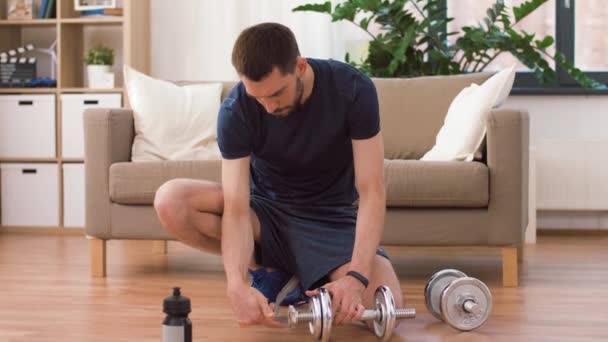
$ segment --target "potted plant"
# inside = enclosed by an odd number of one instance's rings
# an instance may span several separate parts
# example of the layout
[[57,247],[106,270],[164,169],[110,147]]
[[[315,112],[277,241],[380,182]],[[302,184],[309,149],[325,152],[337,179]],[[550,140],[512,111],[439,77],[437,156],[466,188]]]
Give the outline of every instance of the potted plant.
[[106,46],[99,45],[88,50],[85,59],[87,65],[88,87],[91,88],[114,88],[114,75],[110,68],[114,63],[114,50]]
[[[555,42],[552,36],[538,37],[515,27],[517,23],[549,0],[529,0],[511,8],[506,5],[503,0],[496,0],[481,23],[462,27],[462,35],[451,45],[447,37],[459,32],[444,32],[441,28],[454,18],[441,15],[445,12],[444,0],[347,0],[333,7],[330,1],[314,4],[308,4],[296,7],[293,11],[311,11],[325,13],[331,15],[333,21],[347,20],[363,30],[371,37],[368,47],[367,56],[362,62],[351,61],[347,53],[345,60],[373,77],[412,77],[430,75],[445,75],[483,71],[488,64],[502,53],[510,53],[530,69],[541,84],[548,84],[556,80],[556,73],[547,60],[553,60],[581,85],[588,88],[605,89],[606,86],[587,77],[559,52],[552,54],[547,51]],[[371,24],[379,28],[379,33],[371,33]],[[409,10],[405,6],[409,1],[415,10]],[[417,18],[413,11],[419,12],[421,19]]]

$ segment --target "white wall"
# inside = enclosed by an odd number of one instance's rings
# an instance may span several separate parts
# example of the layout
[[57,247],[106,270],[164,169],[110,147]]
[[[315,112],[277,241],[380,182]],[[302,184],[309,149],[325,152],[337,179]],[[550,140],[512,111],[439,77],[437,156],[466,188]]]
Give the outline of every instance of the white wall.
[[343,59],[347,47],[360,40],[366,38],[366,33],[349,22],[332,23],[329,15],[309,12],[292,12],[293,7],[312,2],[308,0],[181,0],[177,1],[151,0],[151,74],[155,77],[174,80],[231,80],[238,79],[231,64],[231,50],[237,36],[244,28],[262,22],[270,21],[282,23],[290,28],[296,37],[302,55],[309,57]]
[[608,139],[608,96],[597,95],[587,96],[577,95],[567,96],[546,95],[542,96],[510,96],[504,106],[526,108],[530,113],[531,146],[540,140],[553,140],[557,139],[566,140],[580,139],[591,140]]
[[[584,96],[580,95],[564,96],[511,96],[505,106],[517,108],[526,108],[530,114],[530,144],[537,154],[550,152],[550,155],[537,156],[537,196],[538,210],[537,225],[539,229],[608,229],[608,129],[608,96],[602,95]],[[569,210],[546,210],[550,208],[565,208]],[[548,146],[556,146],[552,151]],[[593,207],[596,210],[585,210]]]

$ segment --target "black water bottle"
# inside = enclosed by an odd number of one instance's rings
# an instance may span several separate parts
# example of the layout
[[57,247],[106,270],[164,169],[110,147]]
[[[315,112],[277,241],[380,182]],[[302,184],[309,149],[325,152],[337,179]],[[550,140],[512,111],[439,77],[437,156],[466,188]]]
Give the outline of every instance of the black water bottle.
[[163,342],[192,342],[192,324],[188,316],[191,310],[190,298],[182,296],[179,287],[173,287],[173,295],[165,298],[163,304],[163,312],[167,314],[163,322]]

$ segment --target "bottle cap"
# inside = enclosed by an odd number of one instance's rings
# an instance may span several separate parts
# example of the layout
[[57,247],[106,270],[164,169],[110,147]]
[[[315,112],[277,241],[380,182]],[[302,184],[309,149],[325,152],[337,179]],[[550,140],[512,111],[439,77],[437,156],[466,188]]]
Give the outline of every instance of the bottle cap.
[[165,298],[163,302],[163,312],[172,315],[176,315],[180,316],[187,315],[191,310],[191,304],[189,298],[181,295],[180,287],[173,287],[173,295]]

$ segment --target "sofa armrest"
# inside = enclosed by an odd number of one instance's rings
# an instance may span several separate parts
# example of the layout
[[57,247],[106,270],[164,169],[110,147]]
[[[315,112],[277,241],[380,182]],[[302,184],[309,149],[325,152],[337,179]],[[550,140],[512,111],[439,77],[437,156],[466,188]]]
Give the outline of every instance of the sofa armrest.
[[488,227],[489,231],[488,242],[493,245],[515,244],[519,245],[523,242],[524,234],[528,220],[529,126],[529,116],[527,111],[511,109],[497,109],[490,112],[487,122],[487,163],[490,173],[490,183],[489,212],[491,216],[492,227]]
[[84,129],[85,164],[85,233],[89,236],[103,239],[111,237],[109,182],[109,168],[113,163],[129,161],[131,156],[131,150],[134,137],[134,129],[133,114],[131,110],[123,109],[115,109],[96,108],[85,110],[83,119]]

